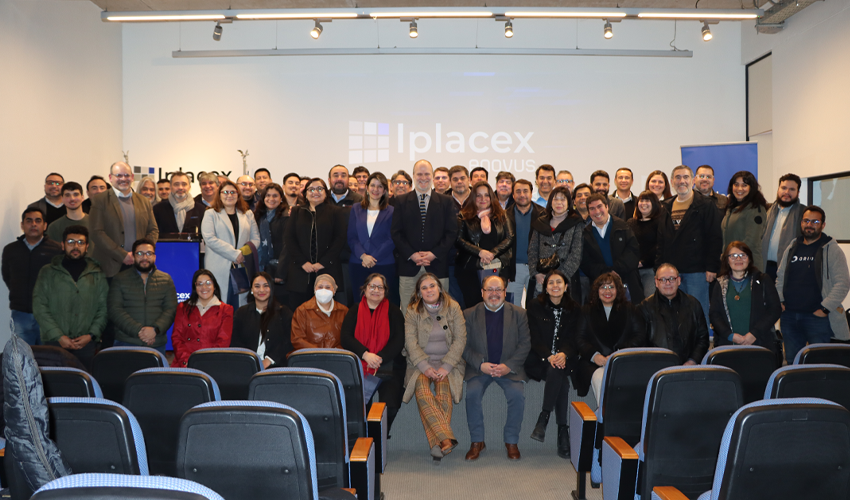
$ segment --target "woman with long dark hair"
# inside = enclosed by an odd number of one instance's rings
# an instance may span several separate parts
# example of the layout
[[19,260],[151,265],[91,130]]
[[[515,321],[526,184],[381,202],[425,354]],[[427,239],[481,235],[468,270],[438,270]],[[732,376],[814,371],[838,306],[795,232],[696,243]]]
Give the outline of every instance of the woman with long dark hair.
[[760,270],[764,270],[764,260],[761,253],[762,247],[762,235],[764,231],[767,214],[767,203],[760,189],[758,182],[753,174],[747,171],[739,171],[731,177],[728,188],[728,204],[725,215],[721,223],[722,228],[724,249],[733,241],[743,241],[752,251],[752,263]]
[[645,298],[655,293],[655,262],[658,245],[657,241],[658,225],[664,210],[657,196],[652,191],[646,190],[639,195],[635,205],[634,213],[627,223],[638,241],[640,249],[640,259],[638,265],[638,270],[643,288]]
[[230,345],[233,323],[233,307],[221,301],[221,291],[214,275],[206,269],[200,269],[194,273],[192,280],[193,286],[189,299],[178,304],[171,338],[174,352],[172,367],[185,367],[191,354],[200,349],[220,347],[226,347]]
[[575,343],[575,337],[580,311],[578,304],[568,294],[568,277],[558,269],[547,274],[544,280],[543,292],[534,299],[528,301],[527,313],[531,340],[531,350],[525,364],[526,373],[535,380],[545,380],[543,404],[537,423],[530,438],[543,442],[551,411],[555,411],[558,430],[558,456],[569,459],[570,451],[568,422],[569,392],[569,379],[577,358],[577,349]]
[[577,369],[577,393],[581,396],[587,395],[588,387],[592,386],[597,402],[599,401],[604,366],[609,356],[620,349],[645,346],[645,324],[643,318],[626,299],[625,289],[619,276],[614,273],[606,273],[601,275],[593,282],[590,297],[590,304],[583,306],[576,340],[578,349],[581,357]]
[[286,263],[284,239],[284,231],[289,217],[290,207],[285,196],[283,187],[275,183],[269,183],[262,192],[256,207],[255,217],[258,227],[261,241],[258,252],[260,270],[266,271],[275,279],[275,296],[280,303],[288,303],[288,296],[283,285],[285,282],[288,270]]
[[510,265],[512,248],[514,237],[512,227],[493,190],[486,181],[479,181],[471,188],[471,199],[464,205],[459,214],[460,228],[456,245],[459,249],[455,266],[455,273],[462,292],[465,306],[468,308],[482,302],[482,274],[497,274],[508,280],[513,278]]
[[666,173],[660,170],[655,170],[648,175],[645,190],[648,190],[654,193],[658,198],[659,202],[669,198],[673,196],[670,187],[670,183]]
[[234,315],[233,324],[233,331],[230,346],[249,349],[257,353],[262,361],[264,368],[286,366],[286,356],[293,350],[290,335],[292,319],[292,312],[284,305],[279,304],[276,300],[273,293],[273,279],[267,272],[259,272],[252,280],[249,295],[254,299],[238,309]]

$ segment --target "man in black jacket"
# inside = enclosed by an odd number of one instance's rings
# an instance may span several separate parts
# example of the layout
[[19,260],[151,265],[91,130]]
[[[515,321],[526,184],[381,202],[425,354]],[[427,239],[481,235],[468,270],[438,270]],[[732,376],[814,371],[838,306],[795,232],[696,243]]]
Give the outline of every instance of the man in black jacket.
[[709,296],[709,283],[715,280],[719,267],[719,258],[722,251],[722,236],[719,213],[713,200],[693,190],[693,172],[688,166],[680,165],[673,169],[670,180],[678,195],[662,202],[666,210],[659,226],[656,264],[671,263],[681,272],[681,287],[683,291],[697,299],[702,307],[708,324]]
[[[704,313],[699,303],[694,297],[679,290],[681,279],[678,270],[672,265],[668,263],[659,266],[656,272],[656,292],[641,303],[638,308],[646,324],[646,335],[650,346],[670,349],[678,355],[682,364],[687,365],[699,364],[707,351],[709,343],[707,323],[704,318]],[[711,210],[717,210],[712,205]]]
[[200,232],[200,226],[206,206],[191,197],[189,192],[191,185],[188,175],[182,172],[173,172],[170,178],[170,191],[167,197],[155,205],[152,209],[159,231],[159,237],[184,233],[197,236]]
[[533,187],[530,181],[523,179],[518,179],[513,185],[513,205],[506,210],[507,215],[515,236],[512,249],[510,268],[514,272],[506,278],[510,281],[506,291],[512,295],[512,304],[522,307],[526,307],[522,302],[523,291],[531,289],[528,261],[528,248],[531,236],[531,223],[538,219],[543,210],[540,206],[532,202]]
[[44,234],[47,227],[43,212],[37,207],[29,206],[22,215],[21,229],[25,232],[17,240],[5,246],[2,253],[2,277],[9,290],[11,316],[14,333],[23,339],[30,345],[40,345],[40,329],[34,318],[32,308],[32,297],[37,277],[42,267],[50,263],[52,258],[63,253],[62,247]]
[[402,304],[406,304],[413,295],[416,281],[421,274],[428,272],[435,274],[440,280],[444,290],[449,290],[449,275],[448,256],[457,239],[458,229],[457,213],[450,197],[436,193],[431,188],[433,169],[429,161],[419,160],[414,165],[413,172],[415,180],[415,190],[398,197],[394,210],[391,230],[393,240],[399,255],[398,264],[400,299]]
[[640,253],[638,241],[628,226],[623,220],[608,213],[609,197],[599,193],[594,193],[587,200],[587,207],[592,223],[583,229],[583,244],[581,268],[592,284],[602,273],[613,272],[618,275],[627,289],[632,303],[637,304],[643,300],[644,296],[638,268]]

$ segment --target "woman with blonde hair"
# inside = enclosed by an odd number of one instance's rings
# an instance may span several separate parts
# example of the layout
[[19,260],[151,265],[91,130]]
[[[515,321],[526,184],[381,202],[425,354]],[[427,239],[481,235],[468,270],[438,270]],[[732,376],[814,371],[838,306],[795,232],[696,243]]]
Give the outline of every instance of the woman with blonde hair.
[[451,428],[452,405],[460,402],[462,394],[465,363],[462,357],[466,342],[466,325],[460,306],[443,289],[439,280],[433,273],[425,273],[417,281],[414,294],[409,302],[405,315],[405,347],[407,363],[403,401],[407,404],[415,394],[420,415],[434,462],[438,464],[443,457],[451,452],[458,443]]

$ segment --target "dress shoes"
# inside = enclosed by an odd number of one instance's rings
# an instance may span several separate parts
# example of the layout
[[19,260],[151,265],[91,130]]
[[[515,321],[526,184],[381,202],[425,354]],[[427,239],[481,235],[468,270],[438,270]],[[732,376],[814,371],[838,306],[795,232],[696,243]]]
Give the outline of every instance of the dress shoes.
[[505,443],[505,445],[507,452],[507,457],[511,460],[519,460],[521,457],[517,444],[513,444]]
[[480,454],[486,447],[485,442],[472,442],[470,448],[465,457],[466,460],[472,461],[478,459]]

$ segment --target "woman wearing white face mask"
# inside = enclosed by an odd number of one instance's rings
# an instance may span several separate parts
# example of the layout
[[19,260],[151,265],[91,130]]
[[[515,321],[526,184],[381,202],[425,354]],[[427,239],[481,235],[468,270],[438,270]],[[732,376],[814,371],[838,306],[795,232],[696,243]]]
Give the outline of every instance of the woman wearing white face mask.
[[296,350],[310,348],[340,348],[340,334],[343,321],[348,311],[346,306],[333,300],[333,297],[337,290],[337,284],[333,277],[328,274],[322,274],[317,277],[314,286],[314,296],[295,310],[293,318],[291,333],[292,346]]

